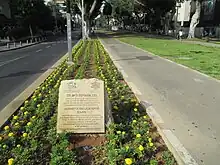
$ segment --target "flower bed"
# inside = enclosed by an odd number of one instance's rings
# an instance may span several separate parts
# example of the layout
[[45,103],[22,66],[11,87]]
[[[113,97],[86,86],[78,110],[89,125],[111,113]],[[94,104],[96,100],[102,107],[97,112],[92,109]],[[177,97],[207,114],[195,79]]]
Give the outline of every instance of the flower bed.
[[57,111],[58,97],[58,89],[61,81],[65,79],[73,79],[90,78],[95,77],[101,79],[105,82],[105,87],[112,105],[112,110],[114,121],[107,129],[106,136],[106,143],[98,147],[94,147],[92,151],[92,159],[89,164],[102,165],[117,165],[130,164],[143,165],[147,164],[154,165],[158,164],[175,165],[176,163],[173,157],[170,153],[144,110],[138,102],[135,96],[122,77],[101,44],[98,40],[93,40],[89,41],[81,42],[73,49],[74,66],[68,67],[65,60],[33,94],[5,125],[0,132],[0,164],[14,164],[18,165],[27,164],[48,164],[55,165],[62,164],[71,165],[82,164],[82,161],[79,160],[78,149],[74,149],[71,144],[71,138],[72,134],[68,133],[56,134]]

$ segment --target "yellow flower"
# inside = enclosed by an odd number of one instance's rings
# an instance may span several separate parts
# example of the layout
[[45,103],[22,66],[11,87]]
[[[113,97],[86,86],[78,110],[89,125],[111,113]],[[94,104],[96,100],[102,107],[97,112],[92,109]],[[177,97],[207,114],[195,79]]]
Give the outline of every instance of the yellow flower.
[[111,94],[109,97],[112,98]]
[[24,110],[24,107],[21,107],[20,110]]
[[49,91],[49,95],[51,92],[52,91]]
[[39,104],[37,104],[38,109],[41,105]]
[[113,108],[116,110],[118,110],[118,107],[115,105]]
[[136,103],[135,106],[139,106],[139,103]]
[[15,126],[18,126],[20,124],[17,122],[16,121]]
[[13,165],[14,159],[15,158],[12,158],[8,159],[8,165]]
[[126,132],[124,131],[123,130],[122,135],[125,135]]
[[120,134],[121,134],[121,131],[118,131],[115,133]]
[[25,103],[26,105],[28,102],[28,100],[26,100]]
[[27,137],[29,135],[27,133],[23,133],[23,137]]
[[119,88],[121,87],[117,87],[117,90],[121,89]]
[[3,139],[0,135],[0,141],[4,140]]
[[147,118],[146,114],[144,117],[143,115],[144,119],[148,119]]
[[144,124],[147,124],[146,120],[145,122],[144,120]]
[[5,126],[4,129],[4,130],[8,130],[9,128],[9,126]]
[[134,108],[134,111],[137,112],[139,110],[136,108]]
[[14,136],[14,133],[11,132],[7,135],[10,137]]
[[151,142],[152,142],[152,138],[148,138],[148,141]]
[[32,119],[35,119],[36,117],[37,116],[32,116]]
[[13,119],[16,120],[18,119],[18,116],[14,116]]
[[141,134],[137,134],[136,137],[139,138],[141,137]]
[[138,121],[134,120],[133,119],[133,123],[136,123]]
[[131,165],[133,163],[131,158],[126,158],[125,161],[126,165]]
[[42,87],[42,90],[45,90],[45,87]]
[[42,96],[41,92],[38,96],[39,97],[41,97]]
[[27,115],[29,113],[26,111],[25,110],[24,115]]
[[29,126],[33,123],[29,122],[28,121],[27,126]]
[[127,146],[125,147],[127,151],[130,147],[128,146]]
[[19,145],[18,143],[17,148],[21,147],[20,143]]
[[147,131],[147,134],[149,134],[149,131]]
[[121,96],[121,99],[124,99],[124,96]]
[[137,148],[141,151],[145,150],[143,149],[145,148],[141,145]]
[[134,100],[136,99],[131,99],[130,101],[131,103],[136,101]]
[[34,98],[34,101],[37,101],[37,98]]
[[3,148],[7,148],[7,145],[3,145]]
[[35,98],[37,96],[33,95],[32,98]]
[[112,89],[108,88],[106,89],[109,91]]
[[151,141],[149,144],[150,148],[151,147],[154,145]]

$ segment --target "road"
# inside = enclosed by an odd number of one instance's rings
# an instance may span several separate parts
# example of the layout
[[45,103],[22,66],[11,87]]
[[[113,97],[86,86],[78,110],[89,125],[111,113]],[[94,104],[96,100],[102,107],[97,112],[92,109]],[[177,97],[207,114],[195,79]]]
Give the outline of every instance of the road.
[[[126,75],[127,80],[133,84],[134,89],[139,96],[140,99],[149,102],[149,105],[153,105],[155,111],[154,115],[156,119],[166,136],[175,145],[182,155],[185,154],[186,164],[194,165],[191,158],[194,158],[198,164],[207,165],[218,165],[220,160],[220,132],[219,130],[220,122],[219,118],[220,114],[219,108],[220,102],[220,82],[216,80],[206,76],[187,68],[166,60],[157,56],[153,56],[141,50],[120,42],[112,38],[105,38],[103,40],[107,49],[108,49],[120,67],[120,69],[124,75]],[[188,152],[192,157],[188,156],[183,147],[188,150]],[[175,141],[176,136],[179,142]]]
[[[43,73],[48,69],[61,57],[66,54],[67,50],[67,44],[65,35],[60,37],[54,38],[40,44],[25,48],[8,52],[0,53],[0,107],[0,111],[17,96],[35,80]],[[73,44],[77,42],[77,36],[74,36],[78,33],[73,33]]]

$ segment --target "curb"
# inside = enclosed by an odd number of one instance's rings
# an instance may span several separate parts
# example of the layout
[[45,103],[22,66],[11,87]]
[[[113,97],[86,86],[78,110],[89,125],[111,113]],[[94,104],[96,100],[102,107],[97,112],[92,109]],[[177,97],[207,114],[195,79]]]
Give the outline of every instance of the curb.
[[[67,60],[68,54],[67,52],[63,57],[62,57],[54,64],[45,72],[39,77],[30,85],[20,94],[6,106],[0,111],[0,129],[7,121],[19,108],[24,103],[26,99],[30,97],[33,93],[47,78],[66,58]],[[73,47],[72,49],[74,49],[74,47],[82,40],[79,40]]]
[[103,40],[98,37],[99,41],[100,41],[104,48],[111,58],[113,62],[118,69],[121,73],[123,75],[124,79],[128,84],[128,85],[132,90],[136,97],[140,103],[146,110],[146,112],[151,119],[153,123],[156,127],[158,132],[164,141],[166,145],[169,150],[173,155],[178,164],[179,165],[198,165],[197,163],[192,157],[189,153],[180,142],[177,138],[172,132],[171,129],[163,129],[162,125],[164,124],[162,119],[150,103],[141,99],[141,92],[138,91],[134,83],[130,82],[129,82],[127,74],[126,74],[121,66],[115,63],[114,59],[111,54],[108,48],[103,44]]
[[45,41],[46,40],[34,43],[28,45],[16,47],[11,49],[0,50],[0,54],[2,52],[6,52],[20,49],[28,47],[35,45],[36,45]]

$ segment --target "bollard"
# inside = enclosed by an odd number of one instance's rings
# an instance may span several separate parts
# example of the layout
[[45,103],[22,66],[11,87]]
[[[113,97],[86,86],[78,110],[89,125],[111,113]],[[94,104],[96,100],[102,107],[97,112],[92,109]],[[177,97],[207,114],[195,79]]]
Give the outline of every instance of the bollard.
[[29,40],[27,40],[27,45],[29,42]]
[[20,40],[20,46],[22,46],[22,42]]
[[14,41],[14,47],[16,47],[16,43]]
[[37,38],[33,39],[36,41],[34,42],[37,42]]
[[31,38],[30,43],[32,43],[33,42]]

